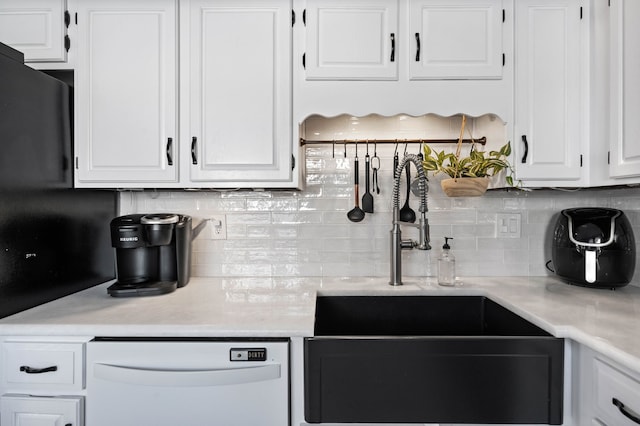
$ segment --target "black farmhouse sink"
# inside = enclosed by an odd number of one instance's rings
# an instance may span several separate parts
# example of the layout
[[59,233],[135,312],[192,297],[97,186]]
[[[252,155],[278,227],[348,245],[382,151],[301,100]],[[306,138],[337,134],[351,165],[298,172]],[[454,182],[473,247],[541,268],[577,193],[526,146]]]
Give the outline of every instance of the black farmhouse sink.
[[305,420],[310,423],[435,423],[562,424],[564,342],[484,296],[335,296],[317,298],[315,337],[305,339]]

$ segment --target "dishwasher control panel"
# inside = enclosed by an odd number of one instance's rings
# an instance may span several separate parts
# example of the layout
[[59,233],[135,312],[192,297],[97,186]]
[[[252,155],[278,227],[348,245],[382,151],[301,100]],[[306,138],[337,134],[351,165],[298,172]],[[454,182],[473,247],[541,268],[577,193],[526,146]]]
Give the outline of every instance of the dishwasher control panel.
[[266,348],[230,348],[230,361],[267,361],[267,353]]

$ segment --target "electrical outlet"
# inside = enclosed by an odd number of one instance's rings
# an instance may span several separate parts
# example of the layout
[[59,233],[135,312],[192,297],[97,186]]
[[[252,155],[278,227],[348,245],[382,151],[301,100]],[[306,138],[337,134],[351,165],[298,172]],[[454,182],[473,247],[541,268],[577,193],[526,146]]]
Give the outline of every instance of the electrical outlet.
[[226,215],[222,214],[218,215],[209,217],[209,238],[216,240],[226,240],[227,238]]
[[496,218],[496,238],[520,238],[521,234],[521,213],[497,213]]

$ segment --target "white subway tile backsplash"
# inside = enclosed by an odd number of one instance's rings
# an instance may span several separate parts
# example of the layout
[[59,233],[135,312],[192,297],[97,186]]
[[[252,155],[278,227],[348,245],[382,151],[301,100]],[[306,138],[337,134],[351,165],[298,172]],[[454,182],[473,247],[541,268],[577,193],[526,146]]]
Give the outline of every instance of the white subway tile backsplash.
[[272,266],[269,264],[259,264],[251,263],[248,259],[246,263],[230,264],[222,264],[221,266],[222,276],[271,276],[272,274]]
[[246,206],[247,211],[276,212],[287,211],[298,211],[298,202],[297,198],[284,199],[282,198],[271,198],[269,199],[247,199]]
[[262,213],[249,213],[227,214],[227,225],[233,225],[242,224],[246,225],[255,224],[271,224],[272,212],[266,212]]
[[[381,194],[374,194],[375,213],[368,214],[361,223],[350,223],[345,213],[354,206],[353,169],[353,146],[348,147],[348,157],[344,159],[342,145],[335,145],[335,159],[330,145],[306,145],[307,163],[306,188],[301,191],[121,192],[121,213],[172,211],[191,215],[197,220],[221,214],[226,214],[227,240],[208,240],[206,230],[194,241],[193,276],[231,276],[244,277],[238,283],[251,279],[250,285],[270,284],[268,277],[333,276],[388,276],[391,220],[393,145],[377,146],[377,152],[382,161],[379,176]],[[582,206],[613,207],[623,209],[636,229],[636,237],[640,246],[640,188],[587,189],[573,192],[549,190],[524,191],[512,190],[495,190],[476,198],[449,198],[443,194],[437,178],[431,178],[428,205],[432,251],[403,251],[403,274],[408,282],[412,276],[436,276],[437,262],[445,236],[453,236],[452,251],[456,257],[457,276],[537,276],[550,274],[545,265],[551,257],[548,241],[554,217],[561,209]],[[521,214],[521,238],[495,238],[496,214],[504,212]],[[359,146],[360,166],[360,197],[364,192],[364,146]],[[417,231],[412,227],[403,227],[403,238],[417,238]],[[404,181],[400,187],[400,204],[404,203]],[[412,196],[411,207],[417,211],[420,203]],[[440,132],[449,135],[448,123]],[[632,284],[639,285],[640,279],[636,278]],[[239,289],[235,297],[243,297]]]
[[479,224],[459,225],[453,225],[451,235],[455,238],[470,236],[478,237],[489,237],[494,238],[496,233],[495,230],[495,224],[491,223],[489,224],[485,224],[477,223]]

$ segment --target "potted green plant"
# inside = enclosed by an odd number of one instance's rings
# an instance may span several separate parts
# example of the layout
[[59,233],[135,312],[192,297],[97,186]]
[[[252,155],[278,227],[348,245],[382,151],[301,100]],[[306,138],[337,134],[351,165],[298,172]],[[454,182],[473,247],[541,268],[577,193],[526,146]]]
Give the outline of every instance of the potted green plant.
[[450,177],[441,181],[441,185],[446,195],[451,196],[478,196],[484,194],[489,184],[489,178],[496,175],[506,169],[505,181],[510,186],[514,186],[513,170],[508,160],[511,150],[510,141],[498,150],[486,152],[476,150],[474,144],[468,156],[461,156],[461,147],[465,121],[465,116],[463,116],[462,126],[457,146],[456,153],[448,153],[443,150],[439,152],[431,149],[428,145],[424,145],[424,154],[423,167],[426,172],[432,171],[435,175],[442,173]]

